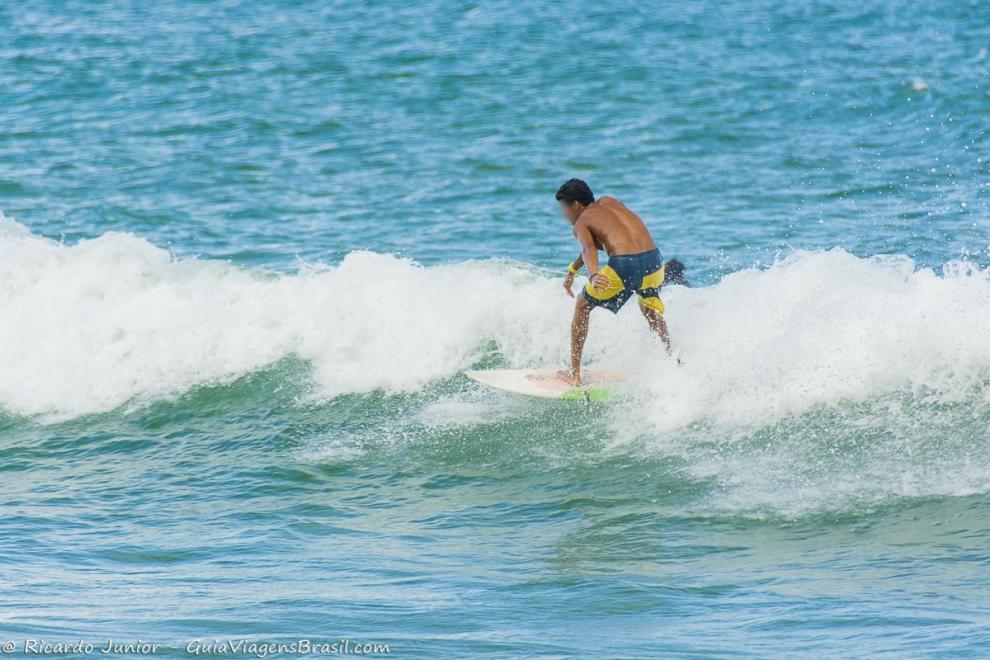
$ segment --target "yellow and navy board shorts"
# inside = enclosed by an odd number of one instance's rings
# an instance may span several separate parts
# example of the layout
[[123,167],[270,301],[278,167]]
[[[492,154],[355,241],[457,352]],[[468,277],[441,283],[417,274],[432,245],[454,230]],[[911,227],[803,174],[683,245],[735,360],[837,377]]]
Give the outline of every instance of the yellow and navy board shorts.
[[609,279],[609,284],[602,290],[596,290],[590,280],[584,290],[584,296],[592,305],[602,307],[616,313],[634,293],[638,293],[640,306],[663,314],[665,310],[664,304],[659,297],[659,291],[664,279],[664,270],[662,256],[657,248],[638,254],[610,256],[606,266],[598,271]]

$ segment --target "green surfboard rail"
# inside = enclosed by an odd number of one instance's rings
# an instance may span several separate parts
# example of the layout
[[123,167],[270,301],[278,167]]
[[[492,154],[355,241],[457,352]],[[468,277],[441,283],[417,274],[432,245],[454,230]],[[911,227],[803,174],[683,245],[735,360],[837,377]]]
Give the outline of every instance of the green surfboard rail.
[[599,388],[589,388],[587,389],[573,389],[563,394],[560,398],[564,400],[581,401],[589,402],[596,401],[606,401],[613,397],[608,390]]

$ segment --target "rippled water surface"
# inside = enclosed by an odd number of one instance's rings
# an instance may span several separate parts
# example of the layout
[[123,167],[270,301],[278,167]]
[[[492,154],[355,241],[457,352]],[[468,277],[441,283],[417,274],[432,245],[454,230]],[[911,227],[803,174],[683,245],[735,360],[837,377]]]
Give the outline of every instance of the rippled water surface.
[[[385,642],[395,657],[984,656],[989,652],[990,258],[988,243],[990,11],[983,3],[727,2],[642,3],[52,2],[0,6],[0,640],[154,640],[164,655],[185,655],[190,640]],[[516,398],[483,389],[460,374],[466,368],[557,366],[564,362],[571,302],[560,289],[562,267],[576,251],[552,194],[571,175],[622,199],[647,219],[665,255],[683,260],[693,288],[667,287],[664,296],[679,365],[666,358],[634,309],[593,317],[587,360],[631,375],[618,402],[589,406]]]

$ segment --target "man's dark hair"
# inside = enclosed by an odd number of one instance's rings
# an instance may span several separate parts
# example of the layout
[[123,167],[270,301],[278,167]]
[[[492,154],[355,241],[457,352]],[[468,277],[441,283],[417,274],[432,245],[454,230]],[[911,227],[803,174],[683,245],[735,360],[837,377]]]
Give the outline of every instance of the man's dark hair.
[[581,179],[573,178],[566,181],[558,190],[555,196],[556,200],[565,202],[569,204],[575,202],[587,206],[594,202],[594,196],[588,184]]

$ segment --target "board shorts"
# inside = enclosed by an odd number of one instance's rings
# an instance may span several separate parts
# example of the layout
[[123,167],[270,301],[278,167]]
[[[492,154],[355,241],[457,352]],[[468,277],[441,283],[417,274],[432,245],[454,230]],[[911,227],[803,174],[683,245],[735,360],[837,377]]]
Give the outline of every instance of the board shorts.
[[600,269],[599,273],[609,279],[609,283],[602,291],[596,290],[590,280],[586,286],[583,293],[586,300],[596,307],[602,307],[616,314],[634,292],[639,295],[639,306],[645,309],[651,309],[662,315],[666,309],[658,294],[664,279],[664,268],[661,253],[656,248],[638,254],[610,256],[606,266]]

